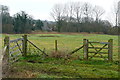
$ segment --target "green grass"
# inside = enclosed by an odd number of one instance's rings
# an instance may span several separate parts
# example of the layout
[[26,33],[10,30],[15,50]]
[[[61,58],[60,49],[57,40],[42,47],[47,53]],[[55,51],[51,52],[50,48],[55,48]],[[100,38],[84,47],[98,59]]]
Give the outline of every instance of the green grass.
[[[28,71],[32,73],[28,73],[30,74],[28,75],[35,74],[35,77],[40,78],[117,78],[118,76],[118,67],[117,69],[118,65],[113,62],[114,63],[110,63],[102,61],[94,61],[96,60],[90,61],[73,60],[68,60],[60,59],[50,58],[42,59],[39,57],[34,56],[35,57],[37,58],[33,58],[33,56],[32,56],[30,57],[26,57],[28,58],[20,59],[22,60],[18,62],[14,64],[13,63],[12,70],[13,71],[11,76],[9,77],[18,77],[20,76],[15,74],[19,72],[26,73]],[[28,62],[26,61],[30,61],[28,60],[35,61],[35,63]],[[32,77],[31,75],[30,77]]]
[[[14,72],[10,72],[13,74],[8,77],[26,77],[45,78],[117,78],[118,76],[118,36],[111,35],[93,34],[71,34],[73,35],[65,34],[28,34],[28,39],[34,43],[36,45],[43,50],[45,47],[45,51],[48,55],[49,54],[53,51],[54,51],[54,41],[57,40],[58,40],[58,50],[63,52],[68,53],[77,48],[83,45],[83,39],[89,39],[89,41],[95,41],[106,42],[110,39],[112,39],[114,40],[113,47],[113,59],[114,61],[110,63],[101,58],[94,58],[88,60],[90,61],[86,61],[82,60],[83,56],[83,50],[81,50],[72,55],[73,56],[73,59],[65,60],[66,59],[49,58],[45,58],[33,55],[34,56],[22,57],[19,62],[13,64],[11,70]],[[13,34],[8,36],[10,36],[10,39],[15,39],[21,37],[21,34],[13,35]],[[42,36],[56,36],[54,37],[40,37]],[[30,60],[35,62],[36,63],[31,63],[27,61],[31,61]],[[79,56],[79,59],[74,58],[75,57],[76,57]],[[33,54],[35,54],[36,53],[34,49]],[[6,37],[5,36],[4,34],[2,38]],[[28,45],[28,49],[29,47],[34,48]],[[96,45],[94,46],[98,46],[100,45]],[[100,46],[102,46],[101,44]],[[106,54],[105,56],[107,56]]]

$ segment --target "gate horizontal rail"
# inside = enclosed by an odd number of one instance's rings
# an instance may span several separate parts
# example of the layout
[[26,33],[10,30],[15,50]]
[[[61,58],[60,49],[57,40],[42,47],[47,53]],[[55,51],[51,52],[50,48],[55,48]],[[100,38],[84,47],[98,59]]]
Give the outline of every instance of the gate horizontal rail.
[[12,49],[13,49],[17,47],[19,45],[20,46],[24,43],[21,43],[12,47],[9,48]]
[[105,44],[109,44],[109,42],[87,42],[90,43],[96,43]]
[[19,39],[11,40],[10,39],[10,43],[16,42],[24,40],[23,38],[17,38]]
[[105,48],[97,47],[89,47],[87,48],[94,49],[92,48],[97,49],[107,49],[109,48]]

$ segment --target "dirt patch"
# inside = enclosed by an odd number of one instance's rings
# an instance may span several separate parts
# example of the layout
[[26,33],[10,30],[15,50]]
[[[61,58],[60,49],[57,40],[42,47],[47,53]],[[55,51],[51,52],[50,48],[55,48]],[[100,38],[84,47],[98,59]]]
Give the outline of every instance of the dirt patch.
[[12,69],[8,77],[9,78],[33,78],[37,77],[37,73],[36,73],[29,71],[23,70],[25,71],[14,71]]
[[38,36],[41,37],[60,37],[60,36],[48,35],[44,36]]

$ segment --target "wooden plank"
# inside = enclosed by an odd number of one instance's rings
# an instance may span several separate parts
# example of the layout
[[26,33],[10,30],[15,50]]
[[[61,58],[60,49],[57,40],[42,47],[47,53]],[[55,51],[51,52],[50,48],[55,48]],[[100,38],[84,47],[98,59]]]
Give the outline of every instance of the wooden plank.
[[21,57],[17,57],[23,54],[19,53],[17,55],[13,55],[15,56],[9,58],[10,64],[14,63],[14,62],[20,58]]
[[[8,59],[12,62],[9,63],[11,64],[17,61],[19,58],[18,56],[21,54],[21,55],[23,54],[19,53],[18,54]],[[13,61],[13,59],[14,59],[14,60]]]
[[14,49],[15,48],[19,45],[20,46],[23,44],[21,43],[17,45],[15,45],[12,47],[10,47],[10,49]]
[[96,43],[105,44],[109,44],[109,42],[96,42],[92,41],[88,43]]
[[10,52],[10,56],[12,54],[20,51],[18,48],[17,50],[13,51]]
[[87,42],[90,43],[101,43],[99,42],[89,41],[91,42]]
[[92,53],[103,54],[109,54],[106,52],[97,52],[99,53],[95,52],[89,52],[87,53]]
[[100,44],[109,44],[109,42],[100,42]]
[[18,41],[22,41],[24,39],[22,38],[17,38],[19,39],[11,40],[10,39],[10,43],[17,42]]
[[87,48],[94,49],[107,49],[109,48],[105,48],[97,47],[89,47]]
[[20,53],[17,54],[12,57],[15,58],[20,55],[23,55]]
[[17,45],[12,46],[14,47],[10,47],[10,49],[13,49],[17,47]]
[[[104,57],[98,56],[94,56],[95,57],[99,58],[103,58]],[[88,57],[93,58],[93,56],[91,56]]]

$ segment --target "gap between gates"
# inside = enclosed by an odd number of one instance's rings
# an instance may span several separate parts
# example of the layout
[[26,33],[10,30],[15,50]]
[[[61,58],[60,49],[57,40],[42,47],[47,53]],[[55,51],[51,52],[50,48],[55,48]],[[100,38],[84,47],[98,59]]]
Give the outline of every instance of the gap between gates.
[[[6,60],[7,60],[8,63],[10,59],[11,61],[11,59],[14,60],[13,62],[17,60],[18,60],[18,56],[26,56],[27,54],[27,47],[28,43],[29,43],[37,49],[43,54],[46,56],[48,56],[48,54],[43,50],[38,47],[32,42],[29,40],[28,41],[27,35],[23,35],[25,36],[22,36],[22,38],[19,38],[14,40],[10,40],[8,36],[6,38],[5,36],[4,43],[4,48],[3,57],[3,61]],[[108,40],[108,42],[94,42],[90,41],[87,39],[83,39],[83,45],[78,48],[73,50],[74,51],[72,51],[67,54],[71,55],[80,50],[83,49],[84,55],[83,55],[85,60],[88,60],[90,58],[96,57],[97,54],[100,55],[100,56],[102,59],[104,54],[108,54],[108,61],[112,61],[113,59],[113,39]],[[55,40],[55,51],[58,51],[58,42],[59,41]],[[104,46],[100,47],[97,47],[93,44],[101,44]],[[100,52],[104,49],[108,50],[106,51],[108,52]],[[94,49],[95,51],[93,52],[89,51],[90,49]],[[14,46],[12,45],[10,44],[14,43],[15,44]],[[91,54],[95,54],[91,56],[88,55]],[[15,51],[12,49],[17,48]],[[11,45],[11,47],[9,46]]]

